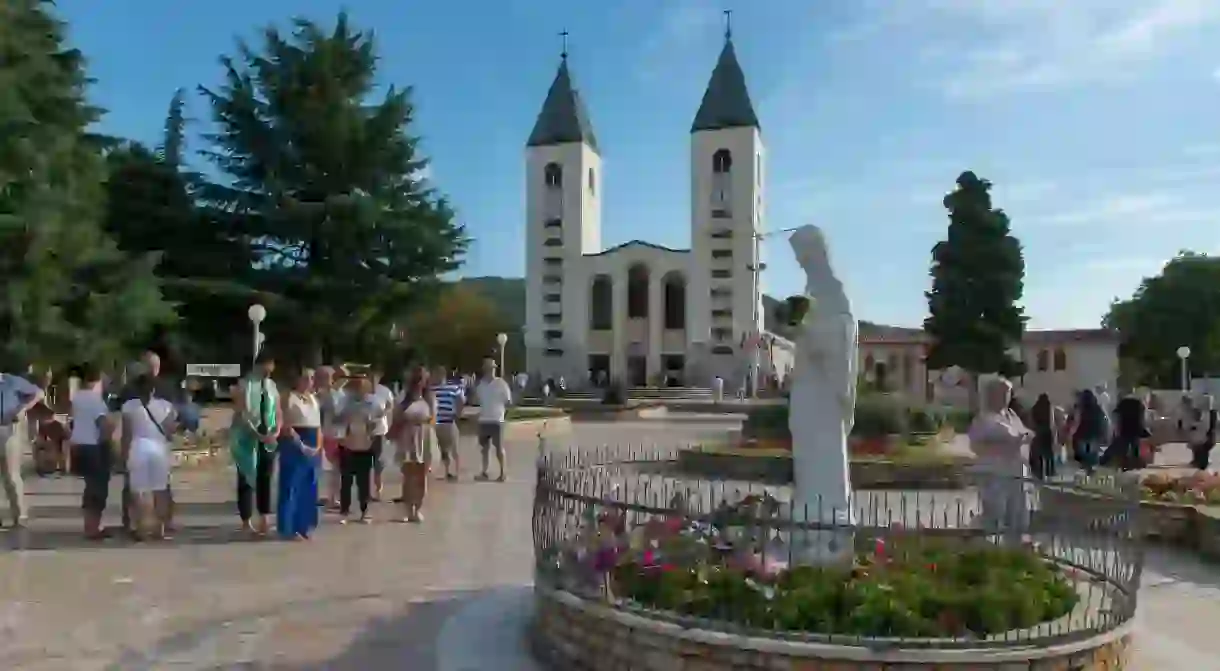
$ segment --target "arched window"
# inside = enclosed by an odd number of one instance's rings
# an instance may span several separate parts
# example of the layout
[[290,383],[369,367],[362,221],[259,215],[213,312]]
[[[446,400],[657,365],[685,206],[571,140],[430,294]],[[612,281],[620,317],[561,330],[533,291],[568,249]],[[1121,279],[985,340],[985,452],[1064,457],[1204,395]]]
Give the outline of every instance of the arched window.
[[556,189],[562,187],[562,167],[558,164],[553,162],[547,164],[544,168],[544,175],[545,185],[549,188]]
[[713,155],[712,160],[712,164],[713,173],[720,174],[727,174],[731,172],[732,166],[732,156],[730,151],[726,149],[719,149]]
[[639,263],[630,267],[628,271],[628,283],[627,310],[629,319],[644,318],[649,318],[649,288],[650,272],[647,266]]
[[595,182],[595,173],[593,168],[589,168],[588,173],[588,188],[590,195],[594,196],[596,195]]
[[1049,370],[1049,351],[1044,349],[1038,351],[1036,364],[1038,372],[1044,372]]
[[1055,371],[1065,371],[1067,366],[1066,355],[1066,351],[1062,348],[1056,348],[1054,352],[1053,361],[1053,366]]
[[663,279],[664,329],[679,330],[686,328],[685,320],[686,308],[686,285],[684,277],[677,273],[669,273]]
[[605,274],[596,276],[593,280],[590,291],[590,330],[612,330],[613,300],[612,278]]

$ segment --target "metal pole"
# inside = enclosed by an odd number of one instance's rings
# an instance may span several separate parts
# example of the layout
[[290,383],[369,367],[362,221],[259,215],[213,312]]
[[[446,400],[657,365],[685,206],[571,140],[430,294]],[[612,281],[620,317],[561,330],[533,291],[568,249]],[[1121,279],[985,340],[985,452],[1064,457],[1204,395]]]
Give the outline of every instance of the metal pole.
[[1188,357],[1181,357],[1181,388],[1183,392],[1189,392]]
[[257,365],[257,361],[259,352],[260,325],[257,321],[253,323],[253,336],[252,361],[251,359],[252,368]]
[[500,376],[507,378],[507,372],[505,369],[505,357],[506,343],[500,345],[500,367]]

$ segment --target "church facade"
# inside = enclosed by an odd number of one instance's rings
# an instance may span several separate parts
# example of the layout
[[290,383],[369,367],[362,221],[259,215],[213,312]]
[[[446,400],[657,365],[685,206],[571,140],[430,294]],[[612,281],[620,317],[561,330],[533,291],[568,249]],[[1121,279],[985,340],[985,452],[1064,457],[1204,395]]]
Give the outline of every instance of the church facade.
[[[637,239],[608,249],[602,246],[602,165],[600,147],[564,54],[526,147],[526,303],[525,340],[528,370],[545,378],[562,376],[576,386],[588,380],[620,381],[633,386],[665,383],[707,386],[714,376],[743,381],[749,373],[763,335],[759,241],[765,218],[764,183],[765,150],[760,127],[730,35],[726,39],[690,129],[690,248],[677,250]],[[769,358],[763,353],[757,357],[766,375]]]

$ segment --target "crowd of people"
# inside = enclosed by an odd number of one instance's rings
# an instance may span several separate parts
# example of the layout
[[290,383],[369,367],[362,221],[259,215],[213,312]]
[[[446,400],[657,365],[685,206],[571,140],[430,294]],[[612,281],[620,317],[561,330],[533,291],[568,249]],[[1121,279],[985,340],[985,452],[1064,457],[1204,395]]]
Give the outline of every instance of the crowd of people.
[[[505,481],[503,426],[506,410],[513,402],[511,388],[499,375],[494,360],[485,360],[481,377],[450,376],[444,368],[412,367],[397,393],[384,384],[380,370],[349,374],[341,366],[297,367],[286,376],[277,374],[274,356],[260,353],[251,372],[234,387],[229,449],[236,472],[235,495],[241,530],[253,536],[269,536],[274,497],[275,533],[285,539],[308,540],[327,512],[337,514],[339,524],[371,522],[370,505],[381,500],[387,466],[401,473],[401,488],[392,501],[400,507],[402,522],[422,523],[432,463],[438,454],[447,482],[459,479],[459,421],[468,402],[477,398],[477,437],[483,465],[475,480],[489,481],[492,452],[499,468],[494,480]],[[150,351],[128,372],[126,383],[116,392],[98,371],[87,367],[80,374],[80,387],[72,394],[68,436],[73,471],[85,480],[81,501],[84,536],[95,541],[114,535],[103,523],[114,473],[122,477],[122,531],[136,540],[169,538],[174,530],[174,497],[171,484],[173,437],[182,430],[197,428],[198,413],[175,385],[167,384],[160,374],[160,358]],[[0,446],[5,447],[0,472],[14,525],[25,526],[29,515],[20,471],[31,413],[46,401],[46,390],[18,375],[0,375]]]

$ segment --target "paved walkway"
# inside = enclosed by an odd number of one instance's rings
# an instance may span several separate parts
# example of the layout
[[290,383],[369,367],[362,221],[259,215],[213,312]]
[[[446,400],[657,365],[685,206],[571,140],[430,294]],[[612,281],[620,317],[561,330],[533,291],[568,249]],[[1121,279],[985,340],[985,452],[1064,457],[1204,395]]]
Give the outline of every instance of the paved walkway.
[[[339,526],[329,518],[312,542],[248,541],[236,532],[231,493],[232,473],[227,469],[182,472],[175,482],[184,531],[171,543],[134,546],[118,541],[95,546],[78,541],[78,481],[73,479],[30,479],[34,524],[21,543],[11,532],[0,532],[0,670],[99,671],[263,669],[296,670],[528,671],[534,668],[520,642],[529,612],[532,553],[529,516],[534,445],[512,444],[508,483],[471,483],[469,464],[462,483],[437,483],[430,494],[428,519],[422,527],[391,522],[398,513],[390,503],[377,506],[374,526]],[[1169,551],[1151,550],[1145,575],[1137,646],[1140,671],[1220,669],[1220,571]],[[689,442],[724,432],[724,423],[654,422],[576,425],[573,440],[581,444]],[[466,442],[463,452],[471,462],[478,457],[474,446]]]

